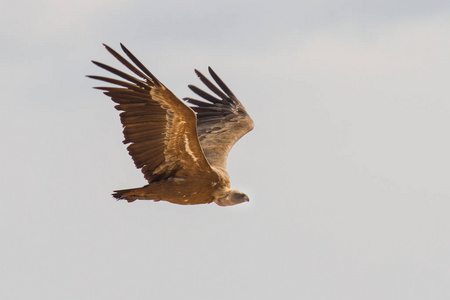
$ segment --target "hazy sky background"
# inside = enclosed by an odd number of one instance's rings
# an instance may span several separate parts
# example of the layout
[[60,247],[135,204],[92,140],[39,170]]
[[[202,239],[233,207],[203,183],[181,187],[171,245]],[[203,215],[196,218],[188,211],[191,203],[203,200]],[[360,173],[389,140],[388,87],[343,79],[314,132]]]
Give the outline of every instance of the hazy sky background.
[[[450,144],[449,140],[450,116],[449,86],[450,70],[450,1],[228,1],[221,3],[210,1],[45,1],[2,1],[0,10],[1,66],[1,135],[0,299],[216,299],[356,299],[450,299]],[[248,193],[251,202],[226,209],[217,205],[179,206],[162,202],[138,201],[132,204],[114,201],[110,194],[115,189],[138,187],[146,183],[122,144],[121,124],[111,101],[91,87],[97,83],[83,76],[87,74],[105,74],[89,62],[93,59],[119,66],[100,44],[104,42],[117,49],[121,41],[178,97],[192,96],[186,84],[201,85],[192,69],[204,71],[210,64],[245,105],[257,126],[233,148],[228,165],[233,187]]]

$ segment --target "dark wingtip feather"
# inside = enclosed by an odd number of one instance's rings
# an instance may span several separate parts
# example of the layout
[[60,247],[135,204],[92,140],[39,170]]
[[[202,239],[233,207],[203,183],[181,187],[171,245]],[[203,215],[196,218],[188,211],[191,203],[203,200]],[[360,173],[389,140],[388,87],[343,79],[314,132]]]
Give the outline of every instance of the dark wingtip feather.
[[183,100],[191,104],[196,105],[200,107],[216,107],[216,105],[206,102],[200,100],[194,99],[188,97],[184,97]]
[[215,85],[205,76],[199,71],[196,68],[194,71],[201,81],[213,92],[222,99],[222,100],[227,101],[228,96],[226,95]]
[[214,71],[209,65],[208,70],[210,74],[216,82],[227,95],[231,97],[235,97],[233,93],[232,92],[222,80]]
[[217,98],[204,91],[197,87],[193,85],[188,85],[188,86],[192,91],[206,100],[212,103],[223,103],[224,101]]
[[121,42],[120,45],[122,49],[125,53],[135,64],[137,66],[147,75],[154,81],[156,85],[162,86],[162,84],[145,66],[125,47]]
[[93,63],[99,67],[116,75],[124,79],[134,83],[140,86],[140,87],[147,88],[145,87],[149,85],[147,83],[140,80],[124,72],[114,68],[102,63],[96,61],[92,61]]

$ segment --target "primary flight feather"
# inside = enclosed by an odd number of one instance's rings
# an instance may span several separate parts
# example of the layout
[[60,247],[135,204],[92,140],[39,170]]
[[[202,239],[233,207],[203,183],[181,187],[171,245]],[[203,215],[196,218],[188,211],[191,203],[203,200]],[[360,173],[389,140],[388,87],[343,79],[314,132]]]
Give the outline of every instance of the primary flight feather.
[[228,154],[234,144],[243,136],[254,128],[254,124],[242,104],[212,69],[207,68],[217,86],[201,73],[195,70],[199,78],[214,95],[189,84],[190,89],[203,99],[183,98],[190,106],[186,105],[168,89],[121,43],[122,48],[129,61],[105,44],[106,49],[135,75],[129,74],[101,63],[92,61],[98,66],[116,75],[121,79],[98,76],[88,76],[88,77],[115,85],[111,87],[95,87],[101,90],[117,104],[115,108],[120,111],[120,118],[124,128],[123,132],[125,139],[122,143],[129,144],[127,148],[137,168],[141,169],[149,184],[144,187],[115,191],[113,196],[118,199],[124,199],[130,202],[137,200],[162,200],[178,204],[188,205],[214,202],[222,206],[235,205],[249,200],[247,195],[237,190],[232,190],[226,167]]

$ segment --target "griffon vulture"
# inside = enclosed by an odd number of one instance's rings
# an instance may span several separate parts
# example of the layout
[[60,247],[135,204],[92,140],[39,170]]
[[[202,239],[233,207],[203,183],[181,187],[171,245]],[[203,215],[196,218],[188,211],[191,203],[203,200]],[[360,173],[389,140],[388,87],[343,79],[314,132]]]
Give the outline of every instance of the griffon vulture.
[[204,99],[183,98],[190,106],[186,105],[168,89],[121,43],[122,48],[129,61],[105,44],[107,50],[136,76],[133,76],[99,62],[93,61],[94,64],[118,76],[121,80],[100,76],[87,76],[115,85],[111,87],[95,87],[101,90],[117,104],[115,108],[119,111],[125,139],[123,143],[128,145],[127,149],[137,168],[140,168],[149,184],[142,187],[115,191],[113,196],[118,199],[125,199],[129,202],[137,200],[162,200],[178,204],[188,205],[214,202],[221,206],[235,205],[249,200],[248,195],[236,190],[232,190],[226,167],[228,154],[234,144],[243,136],[254,128],[254,123],[241,103],[231,91],[212,69],[207,68],[218,87],[197,70],[195,72],[199,78],[215,95],[206,92],[189,84],[190,89]]

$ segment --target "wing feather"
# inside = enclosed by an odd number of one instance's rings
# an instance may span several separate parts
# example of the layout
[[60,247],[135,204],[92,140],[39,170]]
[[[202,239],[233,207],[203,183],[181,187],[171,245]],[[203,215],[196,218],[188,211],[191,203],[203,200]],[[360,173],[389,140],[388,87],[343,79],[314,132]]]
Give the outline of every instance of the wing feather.
[[200,72],[197,70],[195,70],[196,75],[197,75],[202,82],[213,92],[217,95],[223,100],[227,99],[227,95],[226,95],[218,88],[206,77]]
[[126,48],[121,43],[121,47],[131,62],[106,45],[106,49],[120,62],[128,69],[135,74],[138,78],[99,62],[92,61],[98,66],[122,78],[122,80],[101,76],[88,76],[88,77],[116,85],[112,87],[98,87],[117,104],[115,108],[120,111],[120,118],[124,128],[123,133],[125,138],[124,143],[129,145],[127,149],[137,168],[141,169],[146,179],[151,182],[167,179],[178,174],[182,176],[211,172],[211,168],[202,150],[198,137],[195,112],[181,101],[169,90]]
[[189,98],[183,98],[197,114],[197,128],[201,146],[210,165],[214,167],[226,170],[227,159],[229,152],[235,143],[243,136],[254,128],[254,123],[241,103],[227,86],[213,70],[209,67],[208,69],[211,76],[219,87],[215,85],[196,69],[195,72],[199,78],[206,86],[211,91],[220,98],[217,98],[195,86],[189,84],[189,89],[204,99],[200,100]]
[[195,86],[191,85],[188,85],[189,88],[195,93],[205,99],[213,103],[220,103],[223,101],[215,97],[204,91],[200,89]]

